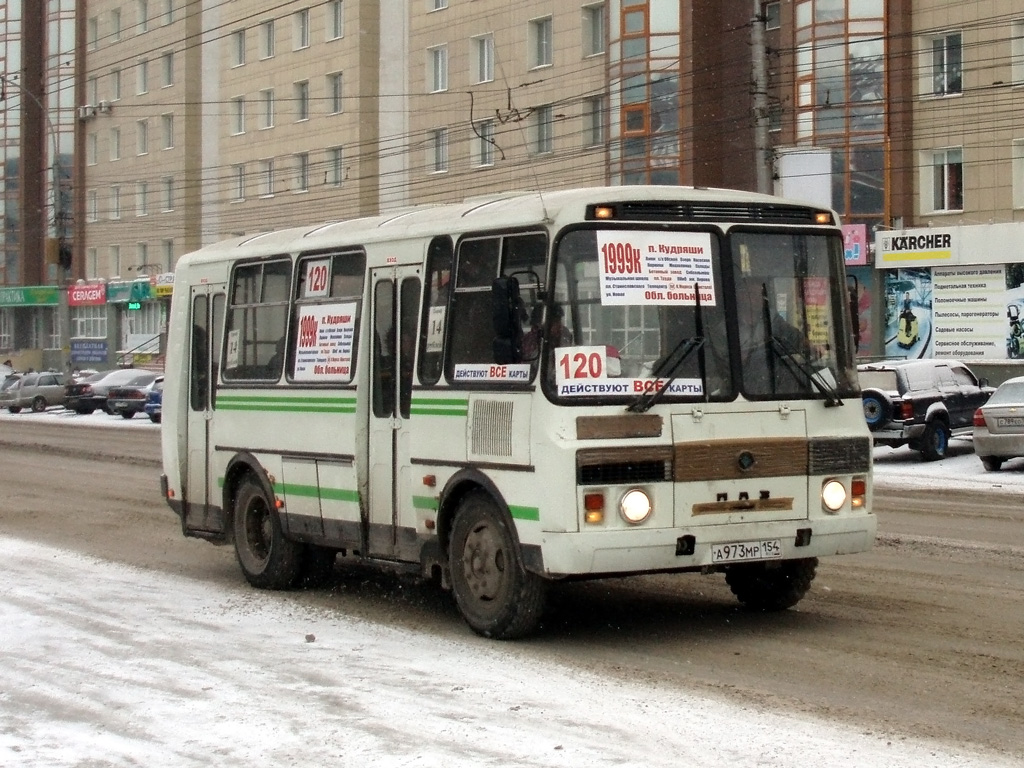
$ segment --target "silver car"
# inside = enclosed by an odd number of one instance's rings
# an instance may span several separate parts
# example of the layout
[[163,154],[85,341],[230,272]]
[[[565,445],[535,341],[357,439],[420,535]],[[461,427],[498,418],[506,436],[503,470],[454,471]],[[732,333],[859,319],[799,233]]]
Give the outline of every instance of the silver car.
[[1012,458],[1024,456],[1024,376],[1008,379],[999,386],[985,405],[975,411],[973,439],[975,452],[981,460],[985,469],[989,471],[998,471],[1003,462]]
[[41,412],[52,406],[62,405],[64,401],[65,387],[61,374],[54,372],[31,372],[25,374],[14,384],[0,392],[0,407],[6,407],[10,413],[18,413],[24,408],[30,408],[35,412]]

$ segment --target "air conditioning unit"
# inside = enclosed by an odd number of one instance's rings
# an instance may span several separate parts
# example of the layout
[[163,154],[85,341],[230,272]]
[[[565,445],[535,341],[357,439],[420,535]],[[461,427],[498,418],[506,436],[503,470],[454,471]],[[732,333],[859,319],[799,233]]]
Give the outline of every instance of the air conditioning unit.
[[78,118],[84,120],[93,117],[97,114],[97,107],[89,105],[78,106]]
[[101,114],[108,114],[111,112],[112,108],[111,102],[105,100],[101,100],[98,105],[98,112]]

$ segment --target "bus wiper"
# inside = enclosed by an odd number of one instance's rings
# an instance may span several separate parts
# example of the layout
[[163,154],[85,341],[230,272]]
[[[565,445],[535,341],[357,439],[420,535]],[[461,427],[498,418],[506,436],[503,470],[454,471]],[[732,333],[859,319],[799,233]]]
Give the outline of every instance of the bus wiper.
[[[651,392],[646,392],[638,396],[627,408],[628,412],[642,413],[648,410],[661,399],[678,376],[678,371],[682,364],[693,351],[702,347],[705,341],[704,336],[695,336],[682,339],[672,351],[656,368],[652,373],[656,381],[660,380],[663,369],[668,376],[663,385]],[[675,356],[675,363],[668,364]]]
[[[695,335],[681,340],[651,373],[656,380],[660,379],[663,372],[668,374],[668,378],[663,386],[650,393],[645,392],[639,396],[627,407],[627,411],[641,413],[645,412],[658,402],[678,376],[677,372],[688,356],[695,350],[701,350],[699,358],[699,369],[702,388],[707,398],[706,365],[703,350],[705,339],[703,331],[703,318],[700,300],[699,283],[694,283],[695,305]],[[677,354],[678,358],[672,363]]]
[[825,397],[825,407],[832,407],[844,405],[838,394],[837,390],[828,382],[820,372],[815,370],[805,358],[786,344],[781,338],[773,334],[770,337],[771,347],[775,355],[795,377],[798,373],[806,381],[821,392]]

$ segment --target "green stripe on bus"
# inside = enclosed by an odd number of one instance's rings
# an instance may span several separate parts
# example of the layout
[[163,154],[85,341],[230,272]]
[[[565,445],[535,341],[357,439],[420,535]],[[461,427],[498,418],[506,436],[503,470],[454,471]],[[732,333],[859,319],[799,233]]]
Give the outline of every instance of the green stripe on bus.
[[297,397],[246,395],[219,395],[214,408],[225,410],[265,411],[284,412],[354,413],[356,408],[356,397]]
[[412,398],[410,406],[410,413],[418,415],[451,416],[466,416],[468,412],[468,398],[424,398]]
[[539,521],[539,509],[535,507],[527,507],[523,506],[509,505],[509,511],[512,517],[516,519],[532,521]]
[[438,508],[438,500],[433,497],[420,496],[414,495],[412,498],[414,508],[419,509],[434,510],[435,512]]
[[286,483],[276,483],[274,487],[275,493],[282,493],[286,496],[295,496],[317,498],[328,500],[359,503],[359,495],[358,491],[334,488],[319,488],[313,485]]

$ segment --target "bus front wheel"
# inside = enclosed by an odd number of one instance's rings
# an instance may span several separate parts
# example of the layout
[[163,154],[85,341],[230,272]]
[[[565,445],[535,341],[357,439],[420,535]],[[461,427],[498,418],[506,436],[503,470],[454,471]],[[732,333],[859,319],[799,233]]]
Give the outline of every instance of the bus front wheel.
[[745,607],[758,611],[777,611],[789,608],[796,604],[805,596],[816,574],[817,557],[777,562],[762,562],[738,564],[727,567],[725,572],[726,580],[733,593]]
[[543,578],[524,570],[508,520],[501,513],[491,498],[482,492],[475,492],[466,497],[456,515],[452,529],[449,552],[452,588],[459,610],[468,624],[477,634],[497,639],[513,639],[529,634],[537,627],[545,605],[546,585]]
[[260,484],[253,478],[249,477],[242,481],[237,491],[233,520],[234,541],[236,556],[245,577],[252,586],[265,589],[287,589],[293,587],[301,576],[303,546],[285,538],[277,511]]

